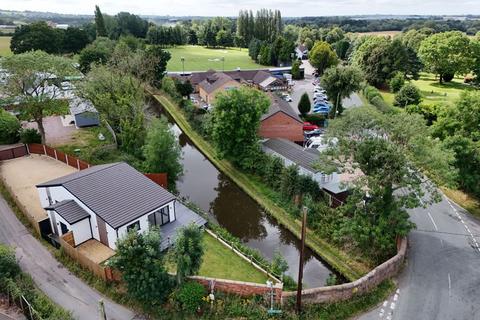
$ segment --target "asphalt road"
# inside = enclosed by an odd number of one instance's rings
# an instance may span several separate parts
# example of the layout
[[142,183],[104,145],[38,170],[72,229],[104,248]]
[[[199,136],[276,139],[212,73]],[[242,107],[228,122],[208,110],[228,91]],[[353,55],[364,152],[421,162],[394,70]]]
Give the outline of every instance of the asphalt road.
[[[313,96],[314,86],[312,82],[314,78],[312,74],[313,74],[314,69],[306,59],[301,63],[305,70],[305,79],[301,80],[295,80],[295,84],[291,95],[292,99],[290,103],[294,110],[298,112],[298,103],[300,99],[304,92],[307,92],[313,106]],[[360,98],[357,93],[352,93],[352,95],[348,98],[343,99],[342,104],[345,109],[362,106],[363,104]]]
[[365,320],[392,319],[405,320],[471,320],[480,319],[480,223],[461,208],[444,197],[441,202],[434,204],[426,209],[420,208],[410,211],[411,220],[416,223],[417,229],[411,232],[409,239],[409,248],[406,266],[399,277],[399,287],[396,293],[378,307],[358,319]]
[[2,196],[0,196],[0,242],[11,246],[15,248],[17,258],[23,271],[31,275],[34,281],[39,288],[55,302],[66,309],[72,311],[74,317],[80,320],[94,320],[99,319],[98,304],[99,300],[104,299],[107,317],[110,320],[123,320],[140,319],[130,310],[113,302],[90,287],[72,274],[60,264],[40,242],[29,233],[29,232],[16,217]]

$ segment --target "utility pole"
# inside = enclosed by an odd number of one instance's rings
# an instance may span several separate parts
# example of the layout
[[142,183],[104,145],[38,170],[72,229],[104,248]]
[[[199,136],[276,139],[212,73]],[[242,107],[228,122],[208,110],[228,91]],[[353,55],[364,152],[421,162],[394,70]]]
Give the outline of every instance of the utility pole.
[[183,57],[181,57],[182,67],[182,76],[185,74],[184,65],[185,58]]
[[304,257],[305,235],[306,234],[307,212],[308,208],[304,206],[303,209],[303,218],[302,222],[301,239],[300,255],[299,268],[297,286],[296,309],[296,311],[299,315],[301,312],[301,297],[302,289],[303,273]]
[[225,70],[224,65],[225,61],[225,57],[223,57],[221,58],[222,62],[222,72],[226,71]]
[[101,300],[99,300],[99,306],[100,320],[107,320],[107,315],[106,317],[105,308],[104,302],[101,298]]

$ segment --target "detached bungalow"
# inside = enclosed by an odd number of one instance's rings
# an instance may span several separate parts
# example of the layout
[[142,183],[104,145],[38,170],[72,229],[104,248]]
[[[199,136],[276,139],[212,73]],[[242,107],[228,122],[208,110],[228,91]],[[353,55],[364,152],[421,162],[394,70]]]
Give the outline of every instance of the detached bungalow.
[[298,166],[299,173],[309,176],[318,182],[321,189],[328,195],[330,205],[335,207],[343,203],[348,194],[348,190],[343,186],[340,175],[338,173],[326,174],[315,168],[314,165],[319,159],[319,153],[317,150],[313,149],[304,148],[293,142],[283,139],[273,138],[275,139],[269,139],[263,142],[262,148],[265,153],[273,155],[280,158],[283,162],[285,166],[295,165]]
[[68,232],[72,231],[75,247],[91,239],[95,239],[114,250],[116,249],[116,242],[130,230],[134,229],[143,232],[153,225],[160,227],[162,235],[162,249],[167,248],[173,241],[177,229],[192,222],[200,226],[206,223],[204,219],[177,202],[175,196],[127,164],[123,162],[94,166],[84,170],[37,185],[39,195],[42,207],[46,209],[50,222],[53,236],[61,236]]
[[228,75],[221,72],[217,72],[208,77],[202,81],[198,85],[200,98],[208,104],[213,104],[215,100],[217,94],[226,90],[230,90],[241,86],[241,84]]

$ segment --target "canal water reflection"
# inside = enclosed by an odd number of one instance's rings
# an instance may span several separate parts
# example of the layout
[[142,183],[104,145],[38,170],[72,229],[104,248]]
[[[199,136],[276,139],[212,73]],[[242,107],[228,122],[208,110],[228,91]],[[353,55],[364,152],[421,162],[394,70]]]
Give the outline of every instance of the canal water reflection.
[[[174,122],[171,118],[166,115],[179,140],[182,151],[182,161],[184,172],[177,182],[177,189],[179,194],[195,204],[206,212],[222,226],[249,246],[257,249],[268,259],[272,259],[275,251],[279,251],[287,261],[289,266],[288,274],[296,280],[298,273],[299,251],[300,241],[289,231],[280,225],[271,217],[262,210],[259,205],[226,176],[217,169],[195,146]],[[308,287],[313,287],[325,285],[326,280],[332,272],[324,262],[307,247],[305,253],[304,276],[304,284]],[[162,114],[161,107],[156,101],[151,101],[150,111],[158,115]]]

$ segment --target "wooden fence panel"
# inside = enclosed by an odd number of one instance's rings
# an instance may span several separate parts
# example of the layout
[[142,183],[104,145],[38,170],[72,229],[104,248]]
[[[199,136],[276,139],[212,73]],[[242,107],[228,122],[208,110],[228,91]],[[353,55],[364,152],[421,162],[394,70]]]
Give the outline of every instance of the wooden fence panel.
[[66,155],[68,162],[66,163],[70,166],[78,169],[78,167],[77,158],[69,155]]
[[48,146],[45,146],[46,155],[47,155],[55,159],[56,157],[55,153],[55,149],[52,148]]
[[144,173],[144,175],[150,179],[164,188],[167,189],[168,184],[167,179],[167,174],[165,173]]
[[83,170],[89,168],[90,166],[87,162],[80,160],[78,160],[79,166],[79,170]]
[[57,150],[57,158],[58,160],[63,162],[66,163],[67,163],[66,156],[67,155],[62,152]]
[[44,150],[44,146],[41,144],[28,144],[28,147],[30,154],[45,154]]

